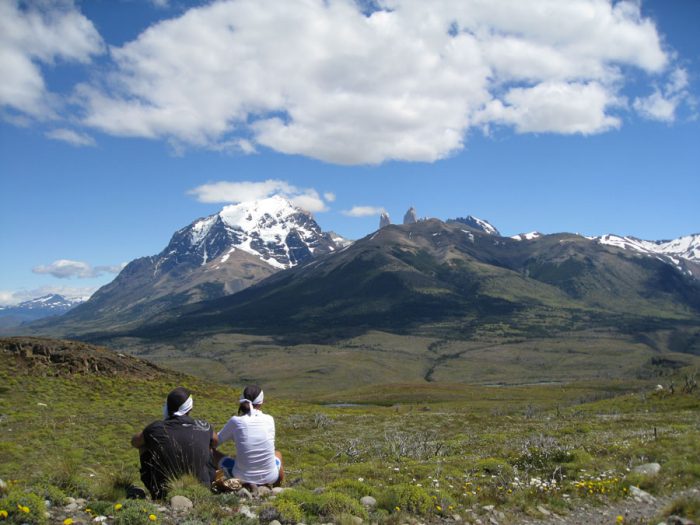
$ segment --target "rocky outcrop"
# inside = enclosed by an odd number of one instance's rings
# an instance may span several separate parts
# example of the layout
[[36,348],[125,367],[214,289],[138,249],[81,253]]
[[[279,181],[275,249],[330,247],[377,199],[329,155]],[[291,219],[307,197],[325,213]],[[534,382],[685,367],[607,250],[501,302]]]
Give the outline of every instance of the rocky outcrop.
[[387,212],[383,212],[380,217],[379,227],[380,229],[385,227],[391,224],[391,221],[388,213]]
[[405,214],[403,220],[403,224],[405,225],[409,224],[413,224],[417,222],[417,216],[416,211],[414,207],[411,207]]

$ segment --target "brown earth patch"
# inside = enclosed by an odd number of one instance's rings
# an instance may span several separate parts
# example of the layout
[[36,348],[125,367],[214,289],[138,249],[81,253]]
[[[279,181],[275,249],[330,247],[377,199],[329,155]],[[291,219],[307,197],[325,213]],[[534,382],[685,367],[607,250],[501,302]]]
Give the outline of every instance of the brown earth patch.
[[0,338],[0,356],[13,360],[19,365],[16,369],[32,375],[47,376],[59,376],[63,377],[77,375],[117,376],[124,375],[133,378],[151,379],[166,375],[170,376],[182,374],[163,369],[147,361],[140,359],[102,347],[77,341],[32,337],[12,337],[8,338]]

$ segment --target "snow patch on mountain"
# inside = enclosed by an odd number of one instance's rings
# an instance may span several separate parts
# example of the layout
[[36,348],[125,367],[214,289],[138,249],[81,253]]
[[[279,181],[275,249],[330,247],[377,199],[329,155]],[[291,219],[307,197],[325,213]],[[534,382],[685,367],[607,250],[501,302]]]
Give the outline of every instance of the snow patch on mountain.
[[541,233],[536,231],[531,231],[533,232],[518,234],[510,237],[510,238],[518,241],[527,240],[533,240],[541,237],[542,235]]
[[482,219],[469,215],[466,217],[459,217],[455,219],[451,219],[446,222],[454,222],[467,225],[477,230],[479,230],[490,235],[500,236],[500,232],[490,223],[486,220]]
[[609,245],[631,250],[649,255],[662,255],[674,258],[681,258],[700,263],[700,234],[689,235],[672,240],[652,241],[648,241],[628,236],[620,236],[611,234],[607,234],[595,239],[601,244]]

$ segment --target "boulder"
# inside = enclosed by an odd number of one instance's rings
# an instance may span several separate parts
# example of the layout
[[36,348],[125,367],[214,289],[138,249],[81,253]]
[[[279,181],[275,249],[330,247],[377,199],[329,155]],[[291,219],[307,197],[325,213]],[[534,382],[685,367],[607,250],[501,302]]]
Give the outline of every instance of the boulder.
[[371,496],[365,496],[360,499],[360,503],[364,506],[368,508],[372,508],[376,507],[377,503],[377,502],[375,498]]
[[248,489],[244,488],[242,488],[236,492],[237,496],[242,499],[247,499],[251,500],[253,497],[251,493]]
[[632,469],[632,473],[639,474],[652,477],[658,475],[662,466],[658,463],[648,463],[646,464],[640,465]]
[[272,494],[272,490],[268,487],[263,485],[264,486],[258,486],[257,495],[260,498],[265,498],[271,495]]
[[185,511],[193,508],[193,502],[185,496],[175,495],[170,500],[170,505],[174,511]]
[[630,496],[636,501],[640,503],[653,503],[657,500],[652,495],[635,486],[630,486]]

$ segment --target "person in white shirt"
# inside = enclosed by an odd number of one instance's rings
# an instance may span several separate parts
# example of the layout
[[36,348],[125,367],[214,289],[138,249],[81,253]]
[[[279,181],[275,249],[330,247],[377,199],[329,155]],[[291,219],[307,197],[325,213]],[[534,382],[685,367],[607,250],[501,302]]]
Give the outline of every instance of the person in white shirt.
[[244,390],[239,402],[238,414],[230,418],[218,435],[219,446],[227,441],[234,441],[236,446],[236,457],[224,456],[219,452],[215,450],[215,458],[227,477],[239,479],[244,483],[254,485],[270,485],[279,486],[284,478],[284,473],[281,453],[275,449],[275,425],[273,417],[263,413],[261,409],[264,399],[263,389],[256,385],[249,385]]

